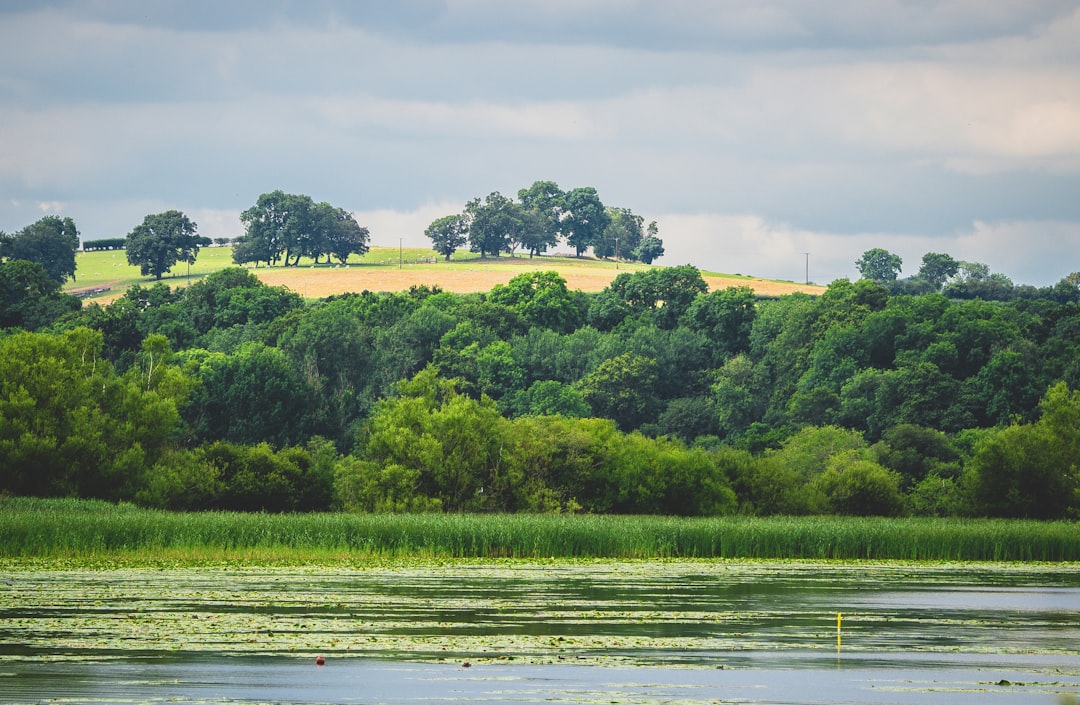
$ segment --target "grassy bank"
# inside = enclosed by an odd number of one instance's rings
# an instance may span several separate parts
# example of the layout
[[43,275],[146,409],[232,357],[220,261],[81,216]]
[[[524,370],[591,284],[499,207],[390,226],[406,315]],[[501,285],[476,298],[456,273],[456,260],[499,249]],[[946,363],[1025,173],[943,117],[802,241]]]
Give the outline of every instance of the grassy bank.
[[671,558],[946,560],[973,561],[1080,561],[1080,523],[988,520],[848,518],[760,518],[726,517],[695,519],[648,517],[517,515],[413,515],[174,513],[89,501],[0,498],[0,557],[17,559],[56,558],[150,562],[161,560],[192,563],[229,560],[270,563],[406,557],[444,558]]

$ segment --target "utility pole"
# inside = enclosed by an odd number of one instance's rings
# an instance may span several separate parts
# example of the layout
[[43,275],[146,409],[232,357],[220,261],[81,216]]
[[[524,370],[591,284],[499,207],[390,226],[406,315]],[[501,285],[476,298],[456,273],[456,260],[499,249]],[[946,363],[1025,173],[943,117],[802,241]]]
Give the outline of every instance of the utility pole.
[[806,262],[806,285],[810,285],[809,274],[809,252],[805,252]]
[[615,237],[615,259],[616,269],[619,269],[619,265],[618,244],[619,240],[618,237]]
[[399,270],[402,269],[403,255],[403,238],[399,236]]

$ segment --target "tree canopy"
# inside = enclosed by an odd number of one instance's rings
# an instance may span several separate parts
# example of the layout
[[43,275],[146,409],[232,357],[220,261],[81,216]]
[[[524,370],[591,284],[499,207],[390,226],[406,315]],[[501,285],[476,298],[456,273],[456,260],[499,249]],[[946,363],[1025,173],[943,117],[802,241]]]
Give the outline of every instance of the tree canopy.
[[170,210],[162,213],[149,215],[127,235],[125,246],[127,260],[131,264],[140,266],[141,275],[152,275],[159,280],[179,262],[194,264],[201,246],[209,245],[210,241],[197,235],[197,225],[181,212],[176,210]]
[[865,252],[855,264],[863,278],[879,282],[890,282],[896,280],[901,270],[902,260],[899,256],[881,248],[874,248]]
[[237,264],[265,262],[268,266],[284,259],[284,266],[298,266],[301,257],[311,257],[317,262],[324,256],[334,256],[343,264],[352,253],[362,255],[368,251],[369,231],[358,224],[352,214],[341,208],[336,208],[325,202],[316,203],[310,196],[299,194],[287,194],[280,190],[260,195],[255,205],[240,213],[246,231],[233,248],[233,261]]
[[69,217],[51,215],[44,217],[13,234],[0,233],[0,260],[12,261],[21,260],[39,264],[50,278],[62,284],[69,278],[75,279],[76,265],[75,254],[79,247],[79,232],[73,220]]
[[663,256],[664,250],[655,220],[645,230],[642,217],[625,208],[605,207],[593,187],[577,188],[565,193],[553,181],[537,181],[527,188],[519,189],[516,200],[494,191],[483,199],[479,197],[469,200],[462,214],[443,216],[432,222],[425,230],[434,250],[449,259],[457,249],[468,243],[470,250],[479,253],[482,258],[499,256],[503,252],[512,254],[519,248],[526,250],[531,258],[541,255],[564,240],[580,256],[590,247],[597,258],[609,258],[618,254],[619,259],[650,263]]
[[[184,509],[408,511],[504,511],[985,516],[1068,519],[1080,516],[1077,433],[1080,373],[1080,275],[1040,289],[1015,286],[971,263],[960,264],[938,291],[925,281],[836,280],[821,294],[759,298],[746,287],[710,290],[695,267],[653,267],[620,273],[603,292],[573,291],[558,273],[528,270],[486,293],[456,294],[421,285],[402,292],[361,292],[310,302],[239,267],[218,271],[185,287],[134,286],[110,306],[79,306],[39,264],[18,259],[0,264],[0,492],[99,497]],[[962,297],[960,287],[994,284],[995,300]],[[315,203],[312,211],[344,220],[341,211]],[[946,255],[923,260],[947,265]],[[514,212],[538,212],[518,203]]]

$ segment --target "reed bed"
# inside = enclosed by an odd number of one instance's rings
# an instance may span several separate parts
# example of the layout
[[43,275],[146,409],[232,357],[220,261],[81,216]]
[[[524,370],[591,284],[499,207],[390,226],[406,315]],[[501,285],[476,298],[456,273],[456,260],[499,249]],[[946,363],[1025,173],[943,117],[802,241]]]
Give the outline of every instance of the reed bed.
[[174,513],[94,501],[0,498],[0,558],[148,557],[171,556],[186,560],[247,560],[258,562],[411,557],[440,558],[677,558],[1004,561],[1080,561],[1080,523],[969,519],[804,517],[762,518],[740,517],[690,518],[580,515],[350,514],[251,514],[220,512]]

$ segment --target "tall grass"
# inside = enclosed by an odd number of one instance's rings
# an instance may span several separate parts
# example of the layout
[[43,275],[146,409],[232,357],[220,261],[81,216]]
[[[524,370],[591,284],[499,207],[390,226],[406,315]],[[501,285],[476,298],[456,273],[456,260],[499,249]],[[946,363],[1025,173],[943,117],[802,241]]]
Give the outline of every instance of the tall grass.
[[849,518],[762,518],[728,517],[688,519],[664,517],[428,514],[415,515],[174,513],[92,501],[0,498],[0,556],[10,558],[171,555],[196,561],[208,557],[260,560],[301,560],[333,557],[560,558],[682,558],[1064,561],[1080,561],[1080,523],[989,520]]

